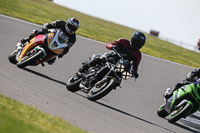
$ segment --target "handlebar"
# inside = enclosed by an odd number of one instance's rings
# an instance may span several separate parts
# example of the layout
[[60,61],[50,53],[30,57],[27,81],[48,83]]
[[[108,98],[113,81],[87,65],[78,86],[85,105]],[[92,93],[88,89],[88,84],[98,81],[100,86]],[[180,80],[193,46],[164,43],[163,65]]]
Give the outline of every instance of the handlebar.
[[112,50],[121,58],[123,58],[119,52],[114,48]]

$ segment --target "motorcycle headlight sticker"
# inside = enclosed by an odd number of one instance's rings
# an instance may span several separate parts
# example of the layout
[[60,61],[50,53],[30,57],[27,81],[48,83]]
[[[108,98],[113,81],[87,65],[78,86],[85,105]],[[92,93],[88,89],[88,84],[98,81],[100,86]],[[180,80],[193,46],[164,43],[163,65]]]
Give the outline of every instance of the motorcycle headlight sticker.
[[123,72],[125,70],[125,66],[123,64],[119,64],[117,65],[115,70],[118,72]]
[[122,78],[125,80],[128,80],[126,79],[130,78],[130,73],[126,71],[125,70],[122,74]]

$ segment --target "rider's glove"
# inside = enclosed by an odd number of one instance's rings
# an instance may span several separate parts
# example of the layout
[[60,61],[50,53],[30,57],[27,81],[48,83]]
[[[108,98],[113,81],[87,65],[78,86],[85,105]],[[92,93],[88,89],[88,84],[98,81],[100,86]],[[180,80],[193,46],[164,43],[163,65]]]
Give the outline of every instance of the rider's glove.
[[47,33],[48,33],[48,29],[46,28],[42,28],[42,32]]
[[113,49],[114,49],[118,52],[120,53],[120,49],[117,45],[113,45],[112,48]]
[[174,90],[175,90],[185,85],[187,85],[191,83],[191,81],[185,80],[182,81],[184,82],[178,82],[175,86]]
[[139,76],[139,74],[137,72],[133,74],[135,78],[138,78]]
[[188,78],[187,79],[186,77],[185,82],[195,82],[196,80],[190,77]]
[[133,71],[132,72],[132,77],[135,77],[136,80],[139,76],[139,74],[137,72]]
[[39,31],[34,29],[31,33],[32,36],[36,36],[37,35]]
[[183,82],[180,82],[176,84],[174,89],[176,90],[181,87],[185,85],[184,84]]

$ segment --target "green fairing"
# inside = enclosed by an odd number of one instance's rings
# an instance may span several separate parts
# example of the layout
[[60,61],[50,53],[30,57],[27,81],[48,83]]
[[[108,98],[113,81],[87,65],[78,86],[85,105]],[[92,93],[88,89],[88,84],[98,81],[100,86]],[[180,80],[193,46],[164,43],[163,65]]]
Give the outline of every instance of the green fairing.
[[[176,103],[185,98],[185,96],[190,95],[200,104],[200,96],[198,94],[198,89],[200,89],[200,86],[198,82],[196,86],[196,88],[194,84],[187,85],[183,87],[182,87],[179,89],[173,92],[173,100],[171,106],[171,111],[173,110],[176,104]],[[194,106],[192,102],[191,101],[187,101],[193,106]]]
[[184,86],[173,92],[173,96],[168,99],[167,100],[165,104],[161,105],[158,111],[157,112],[158,116],[162,117],[163,118],[169,115],[168,120],[168,122],[173,123],[177,121],[182,118],[185,118],[190,115],[200,110],[200,81]]

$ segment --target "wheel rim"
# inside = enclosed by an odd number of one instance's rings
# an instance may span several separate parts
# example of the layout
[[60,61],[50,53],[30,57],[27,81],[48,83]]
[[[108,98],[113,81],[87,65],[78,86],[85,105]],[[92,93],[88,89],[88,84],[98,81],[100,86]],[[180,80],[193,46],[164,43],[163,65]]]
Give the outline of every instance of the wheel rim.
[[98,84],[102,81],[98,81],[92,89],[91,92],[93,94],[97,93],[103,89],[107,84],[107,82],[102,83],[104,84]]
[[[172,118],[173,117],[181,111],[186,105],[186,103],[184,104],[180,107],[176,109],[171,113],[169,117]],[[177,104],[177,106],[178,106],[178,105]]]
[[26,61],[27,59],[32,57],[33,56],[30,57],[26,56],[22,58],[19,62],[20,63]]

